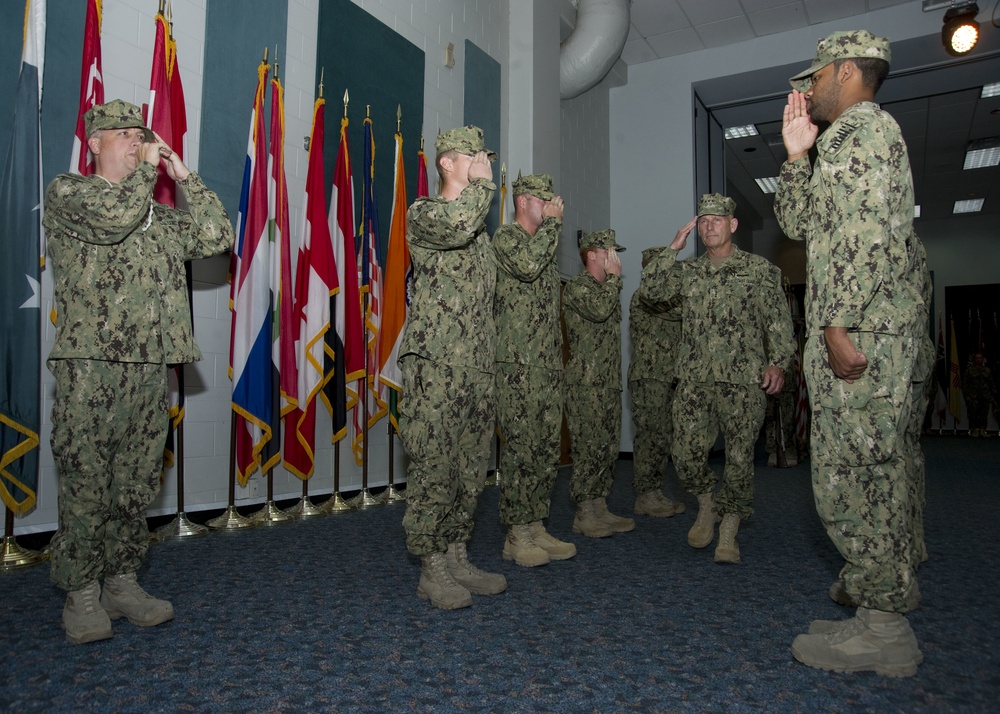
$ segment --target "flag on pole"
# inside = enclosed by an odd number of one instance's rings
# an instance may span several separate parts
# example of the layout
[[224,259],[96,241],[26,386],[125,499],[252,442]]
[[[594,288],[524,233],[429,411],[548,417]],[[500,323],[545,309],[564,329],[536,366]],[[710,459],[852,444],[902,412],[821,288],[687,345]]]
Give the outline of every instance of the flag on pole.
[[412,275],[410,254],[406,240],[406,215],[408,206],[403,155],[403,136],[398,131],[395,135],[395,178],[392,213],[387,254],[383,304],[384,310],[379,341],[379,396],[387,404],[390,421],[398,433],[398,399],[403,386],[397,359],[406,321]]
[[[183,159],[186,147],[186,111],[182,84],[177,60],[176,45],[169,22],[161,12],[155,17],[154,47],[150,83],[150,95],[146,110],[147,126],[158,135]],[[168,413],[169,425],[164,452],[164,463],[168,468],[174,464],[175,431],[184,419],[184,405],[182,365],[175,365],[168,372]],[[176,183],[171,179],[162,164],[158,168],[158,177],[153,200],[172,207],[177,205]],[[186,268],[189,295],[191,290],[190,267],[187,263]]]
[[340,139],[328,220],[337,272],[337,290],[330,300],[335,330],[327,332],[327,372],[332,374],[324,393],[333,418],[332,440],[335,444],[347,435],[347,412],[357,405],[358,395],[354,383],[364,376],[364,355],[358,282],[357,256],[354,239],[354,196],[347,135],[348,120],[346,116],[341,119]]
[[89,153],[85,129],[84,116],[94,105],[104,104],[104,93],[102,69],[101,34],[102,16],[102,0],[87,0],[87,4],[82,59],[78,114],[73,144],[73,151],[70,163],[70,172],[86,175],[93,173],[94,165]]
[[13,106],[13,126],[0,181],[0,269],[0,381],[0,496],[13,515],[24,515],[34,508],[37,496],[40,413],[40,272],[42,261],[40,104],[42,87],[45,29],[45,0],[27,0],[25,4],[24,30],[20,71]]
[[956,424],[960,420],[961,412],[961,380],[959,360],[954,322],[953,316],[950,320],[950,351],[949,372],[950,376],[949,395],[949,411],[955,420]]
[[230,376],[232,381],[232,406],[237,423],[236,434],[236,460],[238,481],[243,485],[260,465],[262,450],[271,437],[272,405],[271,315],[269,275],[269,242],[266,237],[268,205],[267,192],[267,163],[264,124],[264,98],[269,67],[265,60],[258,67],[258,81],[252,114],[241,196],[234,270],[232,277],[232,323]]
[[296,328],[295,354],[297,363],[297,383],[296,400],[284,417],[285,429],[284,461],[286,469],[303,479],[308,479],[314,471],[316,399],[332,376],[326,369],[327,335],[330,331],[330,300],[335,291],[337,276],[325,201],[324,136],[325,99],[319,98],[315,101],[313,121],[308,153],[308,166],[305,191],[305,214],[296,270],[294,323]]
[[[378,210],[374,187],[375,151],[372,120],[366,116],[364,123],[364,167],[362,213],[360,228],[361,258],[361,293],[367,295],[364,325],[365,355],[365,372],[364,376],[367,420],[369,429],[387,413],[386,403],[379,396],[379,382],[380,360],[378,352],[383,297],[381,264],[378,256],[380,237]],[[357,463],[362,464],[364,434],[361,411],[356,409],[354,417],[355,434],[352,445]]]
[[293,319],[293,304],[292,263],[288,212],[289,208],[284,161],[284,114],[283,91],[279,78],[275,76],[271,81],[271,119],[270,130],[268,204],[268,230],[270,258],[270,296],[271,312],[272,438],[264,447],[261,469],[266,472],[280,462],[280,436],[281,416],[294,408],[297,397],[297,384]]

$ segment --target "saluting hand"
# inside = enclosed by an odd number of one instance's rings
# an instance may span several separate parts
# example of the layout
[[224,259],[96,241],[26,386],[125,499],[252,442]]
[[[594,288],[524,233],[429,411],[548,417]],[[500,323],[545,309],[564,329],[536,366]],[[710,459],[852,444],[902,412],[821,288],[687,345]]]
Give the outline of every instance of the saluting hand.
[[783,112],[782,131],[783,140],[789,160],[793,161],[806,155],[814,144],[819,132],[818,126],[813,122],[809,113],[805,95],[794,89],[788,96],[788,100]]
[[605,263],[605,273],[621,276],[622,270],[620,259],[617,250],[613,248],[609,248],[607,251],[607,257]]
[[554,217],[559,219],[563,219],[564,209],[564,202],[561,196],[557,196],[546,202],[542,210],[542,217]]
[[469,168],[468,176],[470,181],[479,178],[485,179],[491,181],[493,177],[492,165],[485,151],[480,151],[474,156]]
[[689,235],[696,225],[698,220],[697,215],[691,220],[680,229],[679,229],[673,241],[669,246],[672,250],[679,251],[683,249],[686,245],[687,239]]

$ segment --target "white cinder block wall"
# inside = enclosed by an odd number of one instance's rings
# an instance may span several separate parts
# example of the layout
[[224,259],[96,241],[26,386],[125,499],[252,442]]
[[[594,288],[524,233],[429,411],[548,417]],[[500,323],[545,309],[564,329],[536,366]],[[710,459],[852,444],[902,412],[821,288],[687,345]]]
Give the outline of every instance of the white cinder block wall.
[[[423,126],[426,137],[463,123],[465,41],[469,39],[500,63],[504,76],[509,68],[509,0],[353,0],[359,6],[426,52]],[[194,302],[195,332],[205,360],[189,367],[185,435],[185,510],[191,512],[227,505],[229,474],[230,383],[227,372],[229,328],[228,287],[196,281]],[[293,239],[299,235],[307,159],[302,140],[310,132],[314,95],[316,28],[319,0],[289,0],[286,49],[279,58],[285,92],[286,128],[286,165]],[[123,98],[139,105],[147,100],[156,7],[154,0],[104,0],[102,46],[106,98]],[[189,132],[185,160],[191,168],[198,169],[206,8],[208,0],[173,0],[173,24],[187,105]],[[55,339],[52,325],[46,322],[43,332],[42,423],[38,507],[30,514],[15,521],[15,534],[54,530],[57,523],[56,475],[49,444],[53,381],[43,362]],[[310,484],[312,494],[332,491],[333,447],[330,443],[330,420],[318,418],[316,474]],[[388,450],[384,419],[370,434],[369,485],[376,487],[387,484]],[[172,514],[177,508],[176,466],[167,473],[161,494],[150,509],[150,515]],[[356,466],[347,438],[341,442],[341,490],[359,489],[363,471]],[[275,497],[281,499],[299,496],[302,483],[279,467],[275,472]],[[259,473],[254,477],[261,496],[250,498],[251,489],[237,489],[237,504],[263,501],[264,492]],[[52,273],[43,272],[43,315],[52,308]],[[403,451],[396,440],[396,480],[405,480]],[[457,62],[451,70],[443,65],[444,46],[453,43]],[[502,133],[507,133],[507,100],[503,101]],[[503,136],[490,146],[503,153],[507,147]],[[247,98],[248,115],[252,97]]]

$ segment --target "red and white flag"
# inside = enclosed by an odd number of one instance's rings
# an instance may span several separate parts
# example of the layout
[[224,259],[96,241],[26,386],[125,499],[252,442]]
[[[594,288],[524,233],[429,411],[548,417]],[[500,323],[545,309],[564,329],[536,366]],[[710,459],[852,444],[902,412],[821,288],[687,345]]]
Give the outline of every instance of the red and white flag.
[[88,0],[86,14],[82,59],[78,115],[69,172],[90,175],[94,169],[93,161],[88,148],[83,115],[94,106],[104,103],[104,92],[102,70],[101,34],[102,14],[102,0]]

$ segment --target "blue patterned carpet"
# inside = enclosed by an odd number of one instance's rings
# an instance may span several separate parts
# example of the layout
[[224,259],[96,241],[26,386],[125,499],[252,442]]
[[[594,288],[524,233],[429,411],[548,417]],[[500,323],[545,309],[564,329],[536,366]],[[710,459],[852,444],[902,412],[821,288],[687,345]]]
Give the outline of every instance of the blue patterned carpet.
[[[572,537],[567,471],[557,481],[549,529],[579,545],[577,558],[529,570],[499,559],[504,534],[497,520],[497,489],[489,488],[480,500],[479,523],[470,549],[474,562],[506,574],[510,589],[499,597],[476,597],[472,609],[440,612],[414,596],[419,564],[404,551],[402,503],[237,533],[217,533],[154,545],[140,579],[152,593],[172,599],[178,617],[157,628],[143,629],[118,620],[113,639],[84,646],[66,645],[59,623],[64,596],[49,583],[47,566],[0,576],[0,651],[3,661],[0,707],[11,712],[973,712],[1000,711],[1000,549],[997,524],[1000,486],[1000,439],[926,438],[928,465],[927,541],[931,557],[919,574],[924,603],[910,618],[926,658],[915,678],[898,680],[867,674],[842,675],[813,670],[794,662],[788,646],[812,619],[850,616],[825,596],[840,563],[814,515],[806,464],[788,470],[768,469],[759,458],[756,515],[739,533],[743,564],[723,567],[712,562],[713,547],[698,552],[686,546],[686,532],[695,517],[692,496],[686,514],[665,520],[641,517],[636,531],[601,540]],[[631,462],[619,463],[611,509],[631,515]],[[681,494],[671,472],[667,491]]]

